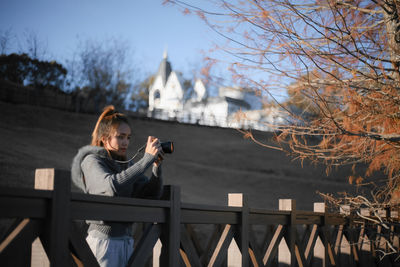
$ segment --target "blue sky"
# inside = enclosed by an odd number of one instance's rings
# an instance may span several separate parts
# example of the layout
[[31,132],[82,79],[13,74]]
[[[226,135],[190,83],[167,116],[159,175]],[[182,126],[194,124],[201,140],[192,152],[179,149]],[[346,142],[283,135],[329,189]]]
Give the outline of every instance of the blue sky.
[[24,39],[24,33],[28,31],[35,32],[38,38],[46,44],[47,56],[62,63],[70,59],[77,48],[79,40],[93,39],[101,41],[110,38],[119,38],[125,41],[132,48],[133,54],[132,64],[138,64],[145,75],[156,72],[164,51],[166,48],[173,68],[186,73],[195,66],[201,63],[203,57],[201,51],[206,51],[211,47],[215,35],[200,19],[193,15],[183,15],[177,7],[169,5],[162,5],[162,0],[67,0],[0,0],[0,31],[11,30],[16,37],[9,52],[18,51],[18,42],[22,43]]

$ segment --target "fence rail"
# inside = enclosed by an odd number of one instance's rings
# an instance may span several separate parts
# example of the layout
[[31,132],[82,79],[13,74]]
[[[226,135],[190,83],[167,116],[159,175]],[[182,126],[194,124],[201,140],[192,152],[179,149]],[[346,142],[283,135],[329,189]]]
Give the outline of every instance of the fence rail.
[[280,124],[285,123],[283,119],[277,114],[268,119],[249,119],[244,116],[239,118],[238,114],[234,113],[227,115],[199,112],[191,112],[187,110],[175,111],[161,110],[157,109],[143,113],[143,112],[135,114],[145,116],[152,118],[168,121],[176,121],[182,123],[194,124],[206,126],[214,126],[226,128],[235,128],[250,129],[264,131],[271,131],[275,130],[271,126],[277,122],[274,118],[279,118]]
[[230,194],[229,207],[181,203],[179,187],[169,186],[165,188],[165,197],[161,200],[131,199],[89,195],[71,192],[70,175],[68,171],[49,169],[40,169],[36,173],[35,187],[48,190],[13,188],[0,188],[0,218],[16,218],[0,242],[0,262],[2,266],[22,266],[43,264],[35,259],[35,249],[32,245],[38,237],[51,266],[99,266],[85,240],[85,234],[78,222],[84,220],[100,220],[126,222],[134,222],[141,227],[136,227],[134,252],[130,260],[130,266],[291,266],[399,266],[394,255],[390,255],[379,261],[379,250],[387,251],[386,238],[399,249],[399,241],[397,235],[389,235],[399,230],[393,226],[388,235],[385,229],[369,225],[367,221],[353,220],[340,215],[326,212],[321,204],[317,207],[318,212],[296,210],[294,200],[281,200],[279,212],[249,208],[244,195]]
[[[16,84],[0,79],[0,101],[12,103],[34,105],[63,110],[69,111],[89,113],[96,113],[100,112],[102,107],[106,106],[105,98],[101,99],[95,95],[90,95],[79,92],[71,92],[67,93],[48,89],[37,89]],[[259,120],[241,118],[239,121],[233,113],[229,116],[219,115],[201,112],[190,112],[186,110],[178,111],[152,110],[154,111],[140,110],[135,112],[127,110],[126,113],[134,117],[141,118],[150,118],[167,121],[175,121],[182,123],[229,128],[235,128],[250,129],[264,131],[270,131],[274,130],[269,125],[274,122],[273,118],[280,116],[277,115],[271,116],[268,120],[263,122]]]

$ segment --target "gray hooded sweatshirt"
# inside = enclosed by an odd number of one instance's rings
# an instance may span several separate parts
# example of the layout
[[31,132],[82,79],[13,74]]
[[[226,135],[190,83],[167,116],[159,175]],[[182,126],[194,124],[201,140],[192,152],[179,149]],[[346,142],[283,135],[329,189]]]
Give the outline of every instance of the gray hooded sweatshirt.
[[[150,179],[144,175],[145,171],[150,167],[157,157],[147,153],[138,162],[120,163],[112,159],[103,147],[93,146],[88,145],[81,148],[73,160],[71,170],[71,176],[73,184],[86,193],[99,195],[125,197],[146,198],[158,199],[162,193],[162,188],[161,167],[153,167],[152,171],[152,175]],[[89,225],[88,231],[91,235],[103,238],[131,235],[131,223],[122,223],[99,221],[86,221]]]

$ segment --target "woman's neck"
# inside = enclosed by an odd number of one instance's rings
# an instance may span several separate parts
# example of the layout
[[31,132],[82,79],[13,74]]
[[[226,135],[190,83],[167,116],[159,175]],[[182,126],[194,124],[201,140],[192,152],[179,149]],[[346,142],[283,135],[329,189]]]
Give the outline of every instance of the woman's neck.
[[108,150],[108,152],[111,158],[115,160],[122,161],[126,161],[127,157],[126,159],[126,156],[121,156],[116,154],[115,152],[111,151]]

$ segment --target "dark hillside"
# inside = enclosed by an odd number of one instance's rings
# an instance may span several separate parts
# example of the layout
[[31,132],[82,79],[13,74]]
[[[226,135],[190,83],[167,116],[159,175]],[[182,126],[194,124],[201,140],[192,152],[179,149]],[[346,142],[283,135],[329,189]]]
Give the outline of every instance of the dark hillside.
[[[322,201],[315,191],[319,190],[323,192],[335,192],[351,189],[346,180],[349,171],[344,168],[327,177],[323,166],[318,167],[306,165],[302,168],[299,162],[293,161],[283,153],[263,148],[246,139],[236,130],[182,124],[144,119],[131,118],[134,136],[129,154],[133,155],[138,147],[145,143],[147,135],[153,135],[165,140],[174,141],[176,151],[171,155],[167,155],[163,167],[163,172],[166,184],[180,185],[183,201],[223,205],[227,204],[227,194],[231,192],[242,192],[248,194],[249,204],[254,207],[277,209],[279,198],[295,198],[299,209],[312,209],[312,201]],[[92,130],[98,115],[81,114],[28,105],[16,105],[0,102],[1,113],[0,118],[0,184],[16,187],[33,187],[34,169],[51,167],[69,169],[72,158],[80,147],[89,143]],[[258,136],[267,141],[272,134],[257,132]]]

